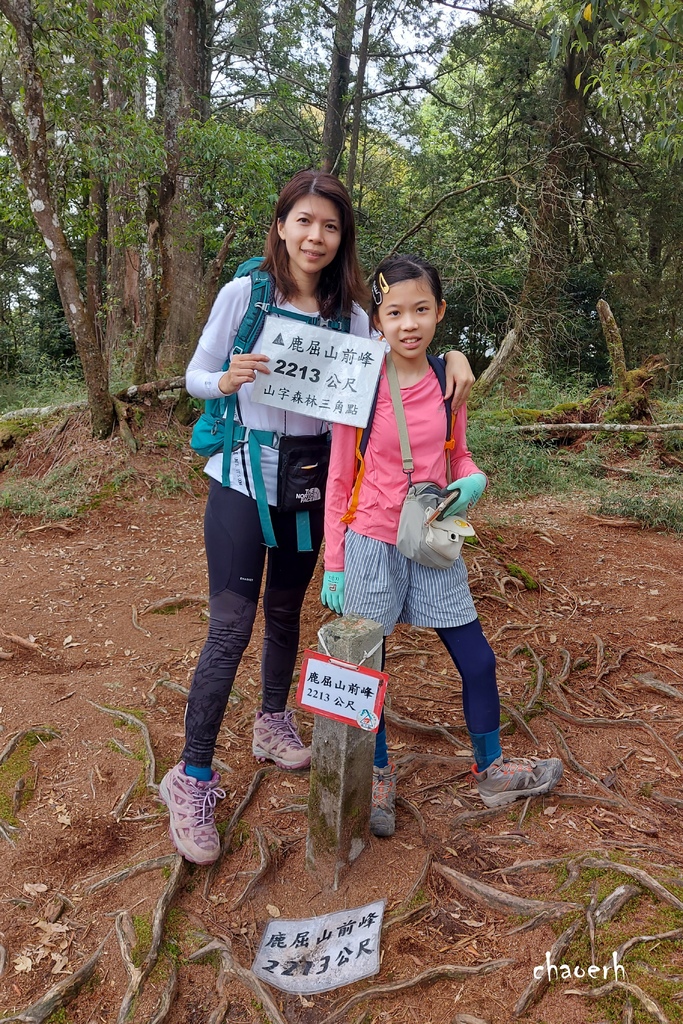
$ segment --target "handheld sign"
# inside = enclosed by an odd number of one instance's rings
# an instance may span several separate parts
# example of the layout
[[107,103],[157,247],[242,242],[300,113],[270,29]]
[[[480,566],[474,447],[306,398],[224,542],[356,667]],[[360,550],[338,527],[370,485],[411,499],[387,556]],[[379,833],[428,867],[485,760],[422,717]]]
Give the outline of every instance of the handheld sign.
[[384,354],[384,344],[374,339],[364,338],[273,316],[266,316],[260,340],[260,352],[268,356],[270,374],[256,374],[250,400],[283,410],[363,428],[368,421]]
[[347,664],[324,654],[305,650],[296,697],[299,706],[308,711],[372,732],[377,732],[389,675],[371,669]]

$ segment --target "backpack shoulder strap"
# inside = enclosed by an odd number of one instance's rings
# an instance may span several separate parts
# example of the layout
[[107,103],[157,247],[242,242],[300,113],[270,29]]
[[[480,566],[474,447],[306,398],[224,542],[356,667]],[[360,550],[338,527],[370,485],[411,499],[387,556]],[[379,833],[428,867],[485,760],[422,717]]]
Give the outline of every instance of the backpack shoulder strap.
[[[443,394],[445,395],[446,387],[446,369],[444,360],[437,356],[429,354],[427,356],[429,363],[439,382]],[[446,419],[446,447],[452,448],[454,443],[452,439],[455,416],[451,410],[451,399],[444,399],[444,408]]]
[[251,280],[251,290],[248,308],[239,326],[233,345],[233,352],[238,354],[251,351],[261,332],[266,314],[272,300],[272,294],[274,290],[272,277],[266,272],[256,269],[249,273]]

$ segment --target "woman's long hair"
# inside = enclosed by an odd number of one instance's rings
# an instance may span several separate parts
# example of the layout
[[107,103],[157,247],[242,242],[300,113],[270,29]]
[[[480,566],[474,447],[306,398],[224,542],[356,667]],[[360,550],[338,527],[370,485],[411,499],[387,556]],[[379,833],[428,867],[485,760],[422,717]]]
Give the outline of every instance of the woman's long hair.
[[266,240],[264,261],[261,268],[274,276],[277,288],[285,300],[290,300],[297,295],[297,286],[290,272],[286,243],[279,237],[278,224],[286,219],[294,204],[307,195],[314,195],[331,201],[340,215],[341,237],[339,248],[332,262],[321,271],[317,291],[320,315],[330,319],[343,315],[350,315],[353,301],[364,307],[369,294],[357,259],[354,214],[349,195],[343,184],[332,174],[314,171],[300,171],[281,189],[273,220]]

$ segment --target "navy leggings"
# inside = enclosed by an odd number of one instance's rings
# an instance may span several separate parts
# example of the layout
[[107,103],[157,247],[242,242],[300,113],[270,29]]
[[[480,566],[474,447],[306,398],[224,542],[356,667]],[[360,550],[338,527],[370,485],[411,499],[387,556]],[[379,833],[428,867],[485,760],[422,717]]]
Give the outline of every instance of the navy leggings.
[[262,710],[271,714],[285,710],[298,651],[300,614],[305,594],[315,568],[323,533],[323,510],[310,513],[312,552],[297,552],[296,513],[278,513],[274,508],[270,509],[277,547],[269,549],[265,547],[255,499],[211,480],[204,521],[204,534],[209,576],[209,635],[200,655],[189,692],[185,721],[185,747],[181,758],[195,767],[210,767],[216,741],[231,690],[242,656],[250,640],[257,609],[264,568],[267,563],[263,602],[265,625],[261,662]]
[[[465,625],[435,630],[446,647],[462,679],[463,709],[466,726],[470,734],[484,734],[494,732],[500,726],[500,704],[496,678],[496,668],[495,655],[484,635],[479,619]],[[381,735],[385,727],[383,711],[377,735],[379,746],[387,741]]]

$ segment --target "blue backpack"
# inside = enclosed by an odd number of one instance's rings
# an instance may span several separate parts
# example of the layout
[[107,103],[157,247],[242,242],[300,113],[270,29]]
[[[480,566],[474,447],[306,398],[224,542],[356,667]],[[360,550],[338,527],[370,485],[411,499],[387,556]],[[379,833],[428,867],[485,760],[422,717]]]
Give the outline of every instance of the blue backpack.
[[[258,509],[266,545],[271,548],[276,546],[261,468],[261,445],[273,446],[278,443],[278,433],[270,431],[250,430],[235,420],[237,393],[215,399],[205,400],[203,413],[194,425],[190,443],[193,450],[201,456],[208,458],[223,450],[222,486],[230,487],[230,454],[237,446],[246,442],[249,451]],[[266,315],[271,314],[345,333],[350,333],[350,317],[344,316],[332,321],[316,316],[310,316],[279,308],[274,304],[275,286],[274,280],[268,272],[259,269],[263,261],[263,257],[254,257],[239,265],[233,279],[250,276],[251,290],[249,305],[236,334],[232,349],[235,354],[247,353],[252,350],[262,331]],[[231,361],[229,356],[223,367],[223,373],[228,370]],[[300,516],[308,517],[308,513],[297,513],[298,533]],[[301,535],[305,537],[307,530],[301,529]]]

